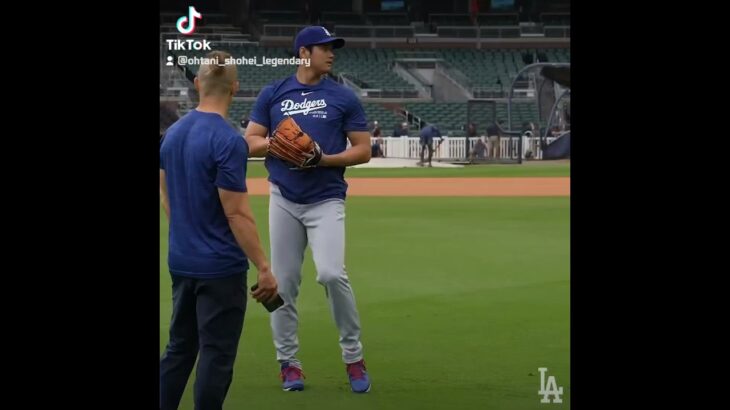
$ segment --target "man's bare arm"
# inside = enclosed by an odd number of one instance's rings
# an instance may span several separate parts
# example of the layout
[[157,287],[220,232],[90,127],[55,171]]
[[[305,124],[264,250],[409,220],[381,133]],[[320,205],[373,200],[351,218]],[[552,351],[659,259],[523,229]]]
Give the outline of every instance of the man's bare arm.
[[346,135],[350,141],[352,146],[348,149],[338,154],[331,155],[323,154],[318,166],[343,167],[369,162],[371,158],[371,154],[370,133],[366,131],[351,131]]
[[165,174],[165,170],[160,169],[160,195],[161,203],[164,209],[169,222],[170,216],[169,199],[166,184]]
[[277,283],[270,269],[270,265],[261,246],[254,217],[250,207],[248,194],[244,192],[236,192],[218,188],[221,203],[236,241],[256,267],[258,271],[258,288],[252,295],[259,301],[270,301],[277,293]]
[[246,129],[245,136],[246,141],[249,147],[249,157],[266,157],[268,150],[268,129],[260,124],[250,121]]

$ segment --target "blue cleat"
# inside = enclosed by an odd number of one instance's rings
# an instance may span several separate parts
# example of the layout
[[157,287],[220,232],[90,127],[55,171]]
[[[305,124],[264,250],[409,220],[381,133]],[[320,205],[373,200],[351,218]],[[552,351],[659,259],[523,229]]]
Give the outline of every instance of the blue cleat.
[[370,391],[371,386],[369,378],[366,369],[365,364],[363,359],[359,361],[354,363],[347,364],[346,368],[349,379],[351,386],[352,391],[356,393],[365,393]]
[[284,391],[301,391],[304,389],[304,385],[303,380],[304,376],[301,369],[294,366],[290,366],[288,362],[284,362],[281,366],[281,372],[280,376],[283,383],[282,387]]

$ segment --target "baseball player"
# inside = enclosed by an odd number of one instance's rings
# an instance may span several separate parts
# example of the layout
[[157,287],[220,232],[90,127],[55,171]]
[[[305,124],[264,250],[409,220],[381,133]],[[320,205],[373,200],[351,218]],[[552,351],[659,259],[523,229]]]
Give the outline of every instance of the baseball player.
[[[297,333],[298,317],[296,302],[301,281],[303,257],[307,244],[311,247],[317,274],[316,279],[324,288],[339,335],[342,356],[353,392],[362,393],[370,391],[370,382],[363,358],[363,348],[360,339],[360,322],[354,296],[345,267],[345,201],[347,186],[344,177],[345,167],[368,162],[371,157],[370,136],[363,108],[356,95],[349,89],[327,78],[334,60],[333,50],[344,46],[345,40],[333,37],[323,26],[309,26],[301,30],[294,40],[294,54],[300,58],[309,60],[310,64],[301,64],[294,75],[275,82],[263,88],[252,111],[245,135],[252,156],[264,156],[271,186],[269,217],[272,269],[277,279],[279,293],[287,304],[271,314],[271,326],[284,391],[303,390],[302,364],[296,357],[299,346]],[[313,139],[315,148],[304,164],[293,164],[272,155],[274,139],[266,135],[278,136],[278,125],[286,122],[289,131],[298,125],[302,129],[293,138],[306,133]],[[347,148],[348,138],[352,147]]]

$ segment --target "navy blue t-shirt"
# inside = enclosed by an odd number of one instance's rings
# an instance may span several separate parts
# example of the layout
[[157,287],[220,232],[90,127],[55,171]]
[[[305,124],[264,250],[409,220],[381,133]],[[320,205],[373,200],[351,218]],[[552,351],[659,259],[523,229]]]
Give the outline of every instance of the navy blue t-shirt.
[[238,192],[248,192],[245,181],[248,152],[248,147],[243,137],[219,114],[192,110],[169,128],[165,135],[160,148],[160,168],[165,170],[167,190],[169,198],[170,216],[168,264],[171,273],[183,276],[201,278],[219,278],[247,271],[249,266],[246,256],[238,244],[230,228],[219,197],[218,188]]
[[[286,115],[291,115],[303,131],[319,144],[324,154],[332,155],[343,152],[347,146],[347,131],[368,131],[366,116],[359,100],[352,90],[326,78],[314,85],[301,84],[294,75],[283,80],[277,81],[263,88],[258,97],[250,117],[251,121],[267,128],[271,134]],[[318,167],[301,170],[292,170],[292,165],[279,159],[267,155],[265,162],[270,181],[278,186],[283,197],[295,203],[309,204],[332,198],[345,199],[347,187],[344,177],[345,167]]]
[[420,143],[431,144],[434,138],[441,138],[441,134],[439,130],[434,126],[432,125],[428,125],[420,130]]

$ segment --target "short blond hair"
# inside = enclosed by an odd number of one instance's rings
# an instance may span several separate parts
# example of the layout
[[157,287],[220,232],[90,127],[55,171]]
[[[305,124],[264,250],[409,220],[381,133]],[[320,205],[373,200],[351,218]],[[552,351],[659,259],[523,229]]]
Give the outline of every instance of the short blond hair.
[[235,65],[231,64],[226,64],[227,59],[231,58],[231,54],[224,51],[220,51],[216,50],[209,53],[205,56],[211,63],[201,65],[198,71],[197,75],[200,86],[200,92],[202,96],[221,95],[229,95],[233,89],[233,85],[237,78],[237,69]]

